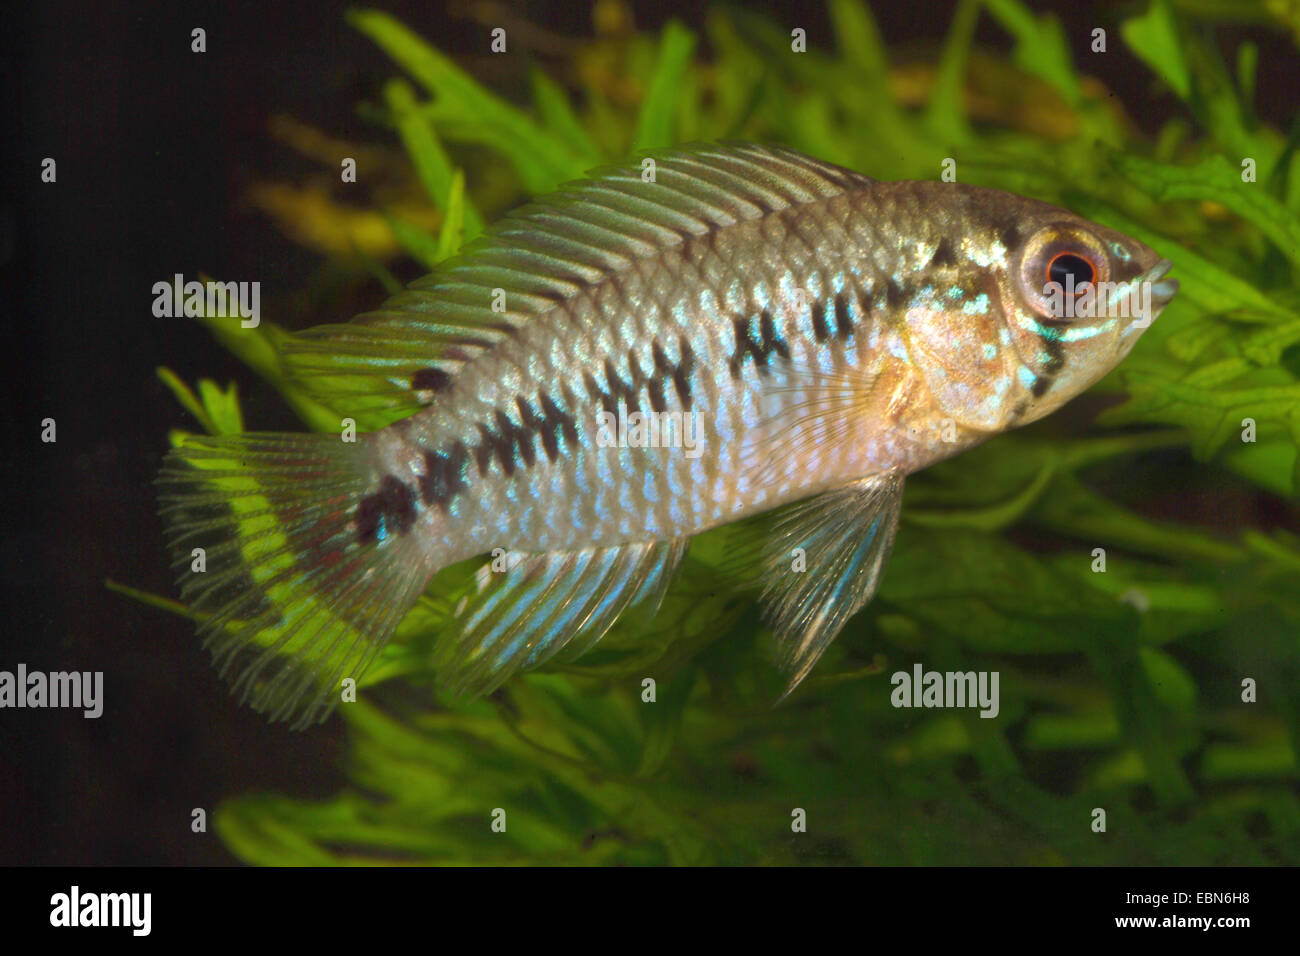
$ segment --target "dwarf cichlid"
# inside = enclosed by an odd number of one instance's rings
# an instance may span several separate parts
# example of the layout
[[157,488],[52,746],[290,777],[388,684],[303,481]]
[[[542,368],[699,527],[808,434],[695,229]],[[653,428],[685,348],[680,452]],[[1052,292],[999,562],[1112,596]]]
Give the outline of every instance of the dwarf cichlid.
[[[359,676],[439,569],[477,555],[510,553],[502,570],[485,570],[435,652],[439,681],[457,692],[481,693],[559,653],[575,656],[598,641],[627,607],[643,603],[652,614],[692,535],[779,507],[761,565],[766,612],[792,686],[805,676],[845,622],[871,598],[894,537],[906,475],[1056,409],[1114,368],[1177,289],[1166,260],[1135,240],[1043,203],[989,189],[935,182],[880,182],[783,148],[710,144],[651,154],[650,161],[601,171],[505,218],[438,271],[354,322],[299,332],[283,348],[286,368],[338,408],[382,408],[407,417],[353,442],[336,436],[260,434],[187,440],[167,456],[160,478],[162,512],[184,593],[221,667],[256,708],[303,726],[330,713],[342,679]],[[205,549],[206,571],[191,571],[193,548]]]

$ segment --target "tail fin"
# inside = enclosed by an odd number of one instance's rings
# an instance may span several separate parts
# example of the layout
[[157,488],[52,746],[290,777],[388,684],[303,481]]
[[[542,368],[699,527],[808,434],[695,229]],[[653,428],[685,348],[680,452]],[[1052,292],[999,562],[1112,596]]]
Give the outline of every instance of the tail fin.
[[251,434],[216,438],[191,438],[168,454],[158,481],[163,521],[182,592],[221,671],[242,699],[274,720],[293,720],[295,730],[325,720],[339,699],[340,680],[359,677],[426,585],[434,569],[412,535],[360,539],[354,523],[358,505],[368,490],[370,442],[346,443],[334,436]]

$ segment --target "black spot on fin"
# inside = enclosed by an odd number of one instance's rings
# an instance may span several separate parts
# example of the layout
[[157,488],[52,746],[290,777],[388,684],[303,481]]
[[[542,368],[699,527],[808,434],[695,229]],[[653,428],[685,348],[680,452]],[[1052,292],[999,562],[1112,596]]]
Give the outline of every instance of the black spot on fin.
[[442,369],[434,367],[417,370],[411,381],[411,387],[417,391],[429,391],[436,395],[446,391],[451,386],[452,378],[451,374]]
[[[432,572],[426,547],[413,535],[391,537],[379,547],[356,540],[374,515],[376,536],[379,521],[391,518],[395,529],[406,525],[415,512],[409,489],[396,479],[366,487],[372,465],[370,442],[342,443],[335,436],[253,434],[215,438],[191,437],[167,455],[158,482],[162,517],[182,593],[221,672],[243,699],[275,720],[292,720],[296,729],[323,720],[340,700],[340,680],[360,677],[426,585]],[[206,554],[206,570],[194,572],[192,549],[202,547]]]

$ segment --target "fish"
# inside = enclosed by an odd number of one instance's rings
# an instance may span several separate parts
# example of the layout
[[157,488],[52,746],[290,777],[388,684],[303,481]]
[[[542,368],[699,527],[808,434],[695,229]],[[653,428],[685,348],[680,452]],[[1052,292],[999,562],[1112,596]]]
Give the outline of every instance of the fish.
[[161,512],[181,591],[219,668],[239,696],[271,719],[306,728],[330,715],[347,680],[360,677],[439,570],[476,557],[485,562],[432,653],[438,685],[453,695],[489,694],[514,675],[591,649],[630,606],[652,617],[695,535],[752,518],[768,522],[756,564],[765,622],[775,635],[788,690],[803,680],[844,624],[872,599],[894,539],[907,475],[1052,412],[1115,368],[1177,291],[1170,262],[1139,241],[1046,203],[989,188],[938,181],[884,182],[784,147],[732,142],[680,146],[603,169],[507,215],[437,270],[353,321],[294,332],[280,356],[289,377],[336,409],[386,413],[393,424],[365,433],[189,436],[166,455],[158,480]]

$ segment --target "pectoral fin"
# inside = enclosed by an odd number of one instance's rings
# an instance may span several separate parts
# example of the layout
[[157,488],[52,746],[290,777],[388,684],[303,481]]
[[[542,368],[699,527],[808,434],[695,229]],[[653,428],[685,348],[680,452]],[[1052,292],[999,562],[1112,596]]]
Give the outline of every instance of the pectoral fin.
[[764,558],[764,615],[781,642],[781,666],[789,675],[787,694],[801,682],[850,617],[864,607],[874,593],[897,528],[905,476],[898,472],[885,472],[810,498],[779,516]]

